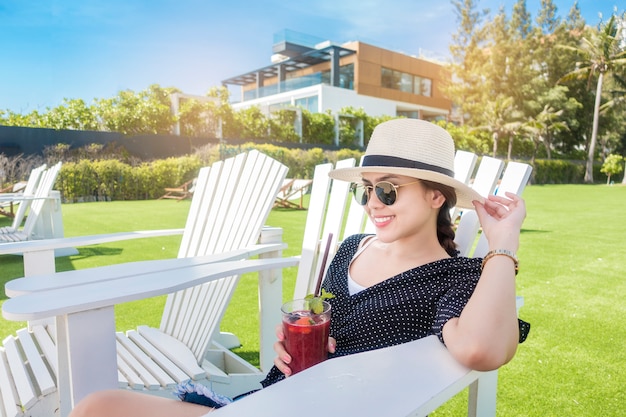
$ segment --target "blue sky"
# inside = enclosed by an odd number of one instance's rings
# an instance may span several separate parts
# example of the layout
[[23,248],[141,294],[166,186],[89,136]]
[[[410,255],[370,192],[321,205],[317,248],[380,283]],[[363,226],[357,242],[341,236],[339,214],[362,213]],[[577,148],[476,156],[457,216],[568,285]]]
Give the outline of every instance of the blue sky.
[[[155,83],[165,87],[176,87],[189,94],[205,94],[210,87],[221,85],[222,80],[269,64],[274,34],[286,28],[339,43],[356,40],[417,56],[421,50],[440,55],[448,55],[448,46],[457,23],[450,0],[316,0],[312,1],[176,0],[1,0],[0,5],[0,108],[24,114],[36,110],[42,112],[61,104],[64,98],[82,98],[88,103],[97,98],[111,98],[121,90],[139,91]],[[608,17],[620,0],[579,0],[578,4],[587,23],[595,26],[599,21],[599,12]],[[479,6],[495,13],[502,5],[509,15],[514,0],[479,0]],[[553,0],[561,17],[566,16],[575,0]],[[534,19],[540,6],[540,0],[526,0],[527,7]]]

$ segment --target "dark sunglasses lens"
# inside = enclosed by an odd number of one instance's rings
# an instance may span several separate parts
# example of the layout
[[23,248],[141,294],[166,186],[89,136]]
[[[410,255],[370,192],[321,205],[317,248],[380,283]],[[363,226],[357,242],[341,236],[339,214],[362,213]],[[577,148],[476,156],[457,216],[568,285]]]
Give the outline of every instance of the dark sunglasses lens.
[[396,200],[396,191],[391,183],[383,182],[379,182],[381,183],[376,184],[375,188],[376,196],[383,204],[388,205],[393,205]]
[[363,206],[367,204],[368,199],[368,195],[364,186],[360,185],[355,185],[353,189],[353,192],[355,200],[358,204]]

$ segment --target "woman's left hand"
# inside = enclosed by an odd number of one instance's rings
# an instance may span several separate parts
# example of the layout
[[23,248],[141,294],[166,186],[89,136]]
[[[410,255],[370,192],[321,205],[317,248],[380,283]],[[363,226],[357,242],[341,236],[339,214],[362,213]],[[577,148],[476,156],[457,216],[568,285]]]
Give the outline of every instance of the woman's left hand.
[[[491,195],[486,198],[484,204],[474,200],[474,205],[480,221],[483,230],[491,246],[517,251],[520,230],[526,215],[525,201],[515,194],[506,192],[506,197]],[[513,244],[516,247],[509,247]]]

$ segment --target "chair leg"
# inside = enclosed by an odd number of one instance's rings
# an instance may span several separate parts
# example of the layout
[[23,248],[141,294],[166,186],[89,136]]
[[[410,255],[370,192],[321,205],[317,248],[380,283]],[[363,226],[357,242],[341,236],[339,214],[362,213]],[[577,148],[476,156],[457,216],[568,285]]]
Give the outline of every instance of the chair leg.
[[0,208],[0,215],[3,215],[9,218],[14,218],[15,216],[13,202],[10,202],[8,206],[10,208],[9,211],[5,210],[4,208]]
[[468,417],[475,417],[496,416],[496,399],[498,370],[485,372],[474,382],[469,386],[468,411]]

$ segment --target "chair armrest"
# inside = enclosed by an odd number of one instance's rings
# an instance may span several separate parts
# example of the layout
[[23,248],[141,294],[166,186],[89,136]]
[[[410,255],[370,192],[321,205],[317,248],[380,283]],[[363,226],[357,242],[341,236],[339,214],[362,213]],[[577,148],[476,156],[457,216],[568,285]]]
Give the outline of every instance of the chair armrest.
[[94,268],[90,269],[88,274],[83,270],[66,271],[61,274],[49,274],[15,279],[5,283],[5,292],[8,297],[15,297],[31,293],[85,285],[112,280],[131,279],[135,276],[169,271],[220,262],[232,261],[245,259],[286,248],[286,243],[270,243],[266,244],[257,244],[245,249],[236,250],[214,255],[172,259],[140,261]]
[[434,335],[422,339],[395,346],[332,359],[324,362],[211,413],[211,416],[238,416],[257,415],[259,410],[297,410],[298,417],[318,417],[325,410],[332,410],[332,415],[387,416],[425,416],[485,373],[470,370],[457,362]]
[[26,194],[22,192],[17,192],[15,193],[4,193],[0,194],[0,202],[16,202],[23,201],[46,200],[54,200],[58,198],[58,197],[52,194],[52,193],[46,196],[38,196],[34,194]]
[[[197,265],[189,264],[189,260],[195,258],[181,258],[170,261],[174,264],[181,264],[174,274],[171,269],[163,271],[153,271],[143,274],[141,270],[133,270],[134,274],[124,273],[124,285],[120,285],[117,279],[113,279],[80,285],[37,291],[7,300],[2,304],[2,313],[7,320],[18,321],[36,320],[54,316],[59,316],[107,307],[122,303],[170,293],[224,277],[263,270],[284,268],[296,265],[298,261],[288,258],[271,258],[267,259],[221,262]],[[87,277],[99,268],[78,271]],[[57,278],[62,279],[68,272],[56,273]]]
[[25,195],[20,193],[11,194],[7,193],[8,194],[4,194],[0,195],[0,202],[15,202],[24,201],[28,200],[29,201],[41,199],[47,199],[52,197],[37,197],[33,195],[27,194],[29,195]]

